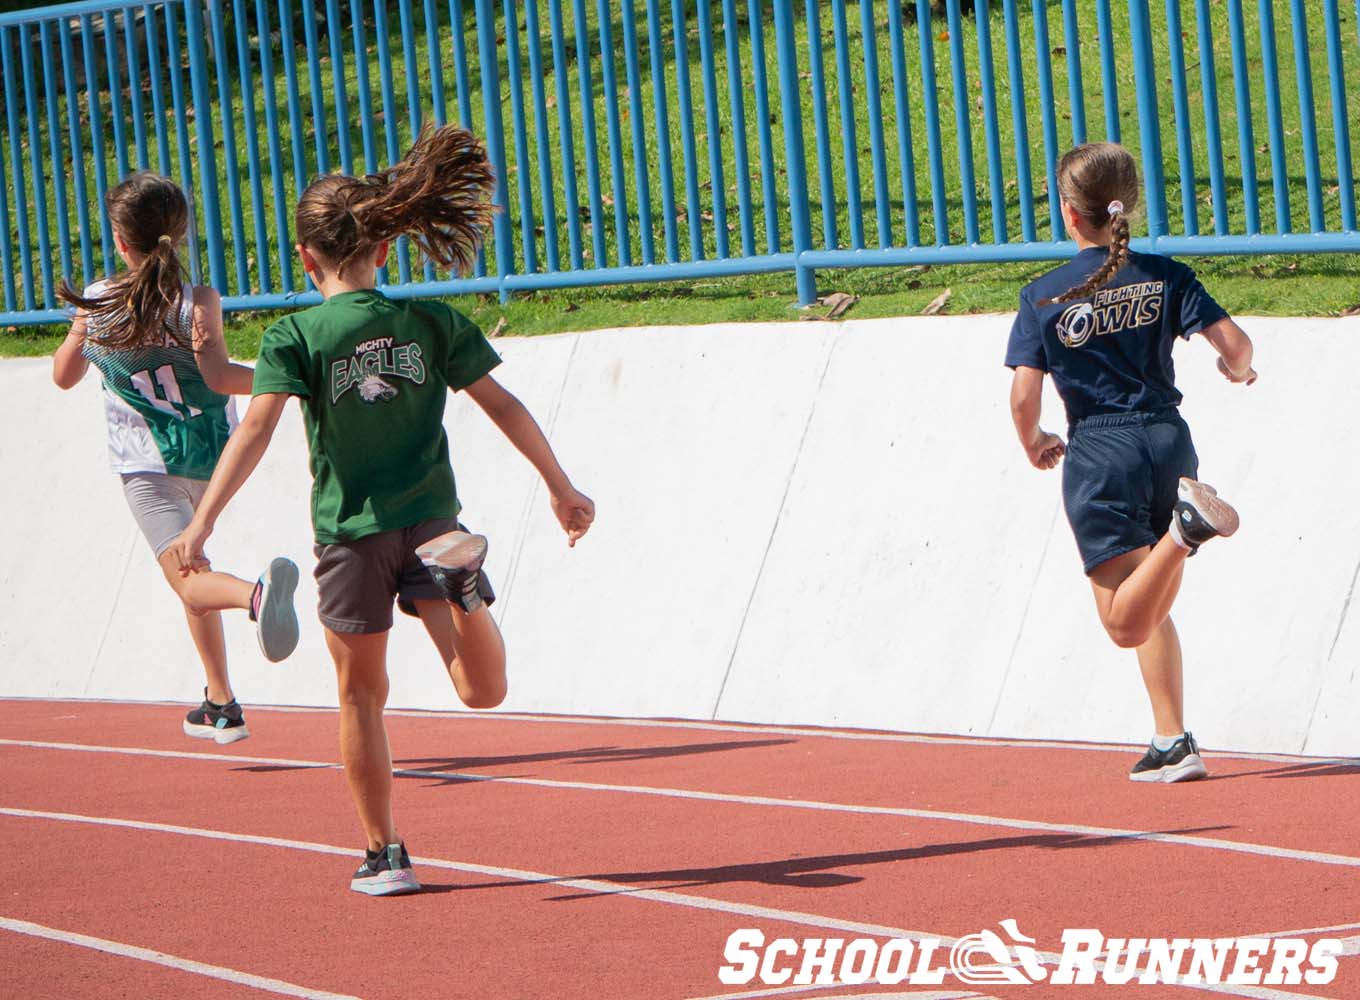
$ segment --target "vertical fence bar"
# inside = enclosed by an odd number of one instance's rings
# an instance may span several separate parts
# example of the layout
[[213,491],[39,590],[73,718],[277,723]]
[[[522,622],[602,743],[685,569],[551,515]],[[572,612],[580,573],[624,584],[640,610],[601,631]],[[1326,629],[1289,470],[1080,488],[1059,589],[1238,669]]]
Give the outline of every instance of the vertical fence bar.
[[824,242],[826,250],[836,248],[838,240],[827,108],[824,61],[819,10],[820,0],[805,0],[805,15],[807,26],[814,120],[814,131],[817,156]]
[[950,42],[950,57],[955,109],[956,133],[960,171],[962,205],[964,214],[966,240],[969,245],[978,243],[980,239],[978,217],[976,181],[974,167],[970,115],[970,101],[966,77],[963,30],[959,7],[960,0],[947,0],[947,8]]
[[1102,92],[1106,139],[1111,142],[1120,142],[1121,130],[1119,113],[1112,19],[1108,0],[1096,0],[1097,31],[1101,66]]
[[1344,61],[1341,41],[1339,13],[1337,0],[1324,0],[1324,15],[1332,109],[1342,226],[1343,230],[1352,231],[1356,229],[1355,192],[1344,72]]
[[[115,12],[108,12],[103,15],[105,71],[109,89],[110,111],[115,157],[119,181],[129,173],[122,94],[121,66],[124,61],[118,57],[118,35],[115,29]],[[129,77],[129,90],[135,90],[137,85],[135,77]],[[123,15],[125,21],[129,15],[124,10]]]
[[[296,66],[296,49],[292,28],[292,0],[278,0],[281,41],[281,57],[284,63],[288,106],[288,117],[293,126],[290,131],[295,194],[300,195],[305,188],[307,181],[307,174],[303,144],[302,109]],[[310,285],[310,278],[305,281]]]
[[704,98],[706,138],[709,154],[710,187],[712,199],[716,257],[720,259],[730,257],[726,218],[725,181],[723,167],[723,152],[718,115],[718,105],[716,93],[716,73],[712,40],[712,21],[710,0],[699,0],[696,6],[702,85]]
[[1238,134],[1241,166],[1246,230],[1249,236],[1260,233],[1259,208],[1259,194],[1252,120],[1252,109],[1243,18],[1241,0],[1227,0]]
[[758,147],[761,164],[761,179],[767,252],[771,254],[777,253],[780,245],[780,228],[775,179],[776,171],[774,160],[768,80],[762,13],[759,0],[749,0],[748,5],[752,67],[752,78],[755,95],[755,111],[758,124]]
[[[560,271],[560,262],[552,165],[539,25],[536,0],[526,0],[525,9],[528,52],[533,89],[540,196],[543,209],[544,241],[549,271]],[[635,128],[641,129],[641,110],[634,112]],[[639,138],[639,155],[645,167],[645,151]],[[650,232],[644,228],[644,251],[649,244]]]
[[361,142],[364,160],[365,173],[375,173],[379,167],[374,132],[374,119],[367,47],[362,0],[351,0],[350,10],[352,47],[354,52],[355,80],[358,98],[361,130]]
[[436,127],[443,127],[447,121],[447,114],[444,90],[442,51],[439,35],[439,27],[437,11],[434,0],[423,0],[423,12],[427,46],[427,58],[430,70],[432,109]]
[[[233,16],[248,172],[248,178],[251,192],[252,218],[255,243],[255,262],[258,269],[260,291],[267,294],[273,291],[267,230],[265,202],[259,150],[258,125],[255,110],[255,87],[250,55],[247,8],[243,4],[233,9]],[[268,44],[268,37],[259,34],[259,47],[262,55]],[[224,123],[227,128],[233,127],[227,117],[224,103]],[[237,246],[238,259],[244,256],[244,246]],[[242,289],[243,293],[249,291],[251,287],[248,282]],[[281,244],[280,253],[286,252]]]
[[[456,92],[459,109],[459,123],[461,127],[471,130],[473,126],[468,63],[464,33],[464,18],[462,0],[449,0],[450,17],[452,25],[452,34]],[[474,275],[480,277],[486,274],[485,254],[483,247],[479,246],[473,268]],[[561,5],[555,2],[550,5],[556,10]]]
[[661,190],[665,254],[667,262],[673,263],[679,260],[677,225],[677,212],[675,200],[666,82],[664,66],[664,42],[661,29],[659,12],[660,0],[645,0],[647,21],[649,62],[653,93]]
[[[224,20],[219,0],[208,0],[209,27],[212,43],[211,73],[217,80],[219,112],[221,118],[223,151],[230,219],[235,278],[238,294],[248,294],[250,287],[248,271],[242,197],[235,131],[235,118],[231,93],[231,74],[227,57]],[[211,107],[207,102],[199,103],[197,87],[195,91],[196,118],[209,113]],[[208,60],[204,49],[202,69],[209,72]],[[191,52],[198,49],[198,44],[192,44]],[[205,225],[213,225],[205,216]],[[190,4],[196,4],[196,0],[186,0]]]
[[1303,143],[1303,156],[1309,209],[1310,227],[1313,232],[1322,232],[1325,228],[1315,108],[1306,10],[1302,0],[1292,0],[1291,5],[1294,54],[1299,100],[1300,124]]
[[[32,254],[24,166],[18,116],[18,102],[9,28],[0,28],[0,66],[6,94],[6,120],[8,136],[9,164],[15,187],[15,209],[24,310],[36,309],[32,263]],[[13,270],[7,257],[5,264],[11,282]],[[15,29],[15,34],[24,45],[22,27]],[[35,186],[41,189],[41,175],[36,175]],[[45,229],[45,211],[40,218]],[[6,296],[14,297],[7,285]]]
[[[204,50],[205,31],[198,0],[184,0],[186,45],[188,52],[193,104],[202,112],[195,114],[199,172],[202,189],[203,220],[207,238],[210,282],[219,292],[226,289],[226,272],[219,193],[206,62]],[[178,46],[178,31],[173,5],[166,7],[168,39],[167,59],[172,68],[172,84],[176,95],[177,121],[187,121]],[[190,199],[190,225],[191,265],[196,268],[200,255],[194,222],[194,187],[187,127],[184,123],[179,130],[181,168],[186,181],[184,188]]]
[[[581,118],[583,134],[593,259],[593,267],[600,268],[607,266],[606,251],[606,235],[604,222],[592,75],[590,71],[590,41],[585,0],[573,0],[573,24],[575,35]],[[699,220],[696,215],[691,224],[698,226]],[[692,120],[686,115],[686,121]]]
[[70,25],[66,20],[61,20],[58,27],[59,49],[61,54],[65,101],[71,157],[70,162],[77,215],[78,231],[83,279],[87,285],[93,281],[95,273],[90,229],[89,204],[84,152],[80,122],[78,93],[75,80],[75,63]]
[[149,169],[149,160],[142,90],[142,77],[136,39],[134,10],[130,8],[123,11],[124,47],[127,53],[130,107],[133,133],[137,156],[137,169],[142,171]]
[[[272,36],[267,0],[256,0],[256,26],[259,48],[262,81],[264,89],[263,102],[268,143],[275,231],[278,247],[281,291],[288,293],[293,292],[290,240],[287,220],[282,149],[278,128],[277,101],[272,49]],[[269,275],[269,264],[262,264],[262,275]]]
[[[30,169],[33,184],[35,216],[39,243],[39,263],[43,286],[43,305],[50,309],[54,301],[52,263],[45,180],[41,155],[38,115],[35,105],[38,95],[31,55],[31,45],[26,25],[20,24],[16,29],[24,87],[25,116],[27,123]],[[44,45],[44,61],[46,49]]]
[[1080,35],[1075,0],[1062,0],[1062,14],[1064,29],[1064,45],[1067,64],[1071,127],[1074,145],[1086,143],[1087,133],[1080,49]]
[[[1061,240],[1065,234],[1060,212],[1060,198],[1057,186],[1057,162],[1059,158],[1056,119],[1056,111],[1050,55],[1050,39],[1045,0],[1033,0],[1034,30],[1042,121],[1051,235],[1052,240]],[[1135,5],[1146,0],[1129,0]]]
[[1185,63],[1180,6],[1181,0],[1166,0],[1166,9],[1170,64],[1170,84],[1172,91],[1176,133],[1184,235],[1195,235],[1199,234],[1196,194],[1196,179],[1189,117],[1188,82]]
[[1196,0],[1199,57],[1205,122],[1205,133],[1214,217],[1215,234],[1223,235],[1228,232],[1228,221],[1216,74],[1214,62],[1214,47],[1208,0]]
[[[390,28],[387,16],[387,0],[375,0],[373,7],[375,19],[375,38],[377,46],[383,115],[383,128],[388,165],[395,164],[400,158],[399,130],[389,37]],[[396,252],[400,284],[408,284],[411,279],[409,244],[406,237],[400,237],[396,242]],[[504,184],[504,163],[499,167],[498,182]],[[499,91],[494,94],[499,111]],[[478,7],[479,35],[481,11]],[[503,211],[509,206],[502,206]]]
[[[18,144],[16,140],[17,122],[12,70],[9,52],[9,29],[0,25],[0,77],[3,81],[10,140],[8,152],[9,176],[15,182],[16,208],[21,232],[27,228],[26,211],[23,205],[23,182],[22,167],[17,158]],[[7,190],[9,185],[0,181],[0,266],[4,271],[4,302],[6,311],[16,311],[17,301],[14,272],[13,248],[8,237],[11,222]],[[27,237],[21,241],[25,272],[32,268],[27,259]]]
[[[338,0],[326,0],[326,27],[331,70],[333,101],[341,168],[344,173],[353,175],[354,171],[350,129],[350,118],[344,76],[343,40],[339,4]],[[414,77],[417,70],[412,62],[409,67],[409,76]],[[395,123],[390,120],[386,124],[392,128]]]
[[868,119],[879,248],[886,248],[892,244],[892,234],[888,188],[887,164],[884,143],[877,45],[872,0],[860,0],[861,30],[868,110]]
[[[628,266],[632,263],[630,237],[628,226],[628,207],[619,112],[619,99],[611,24],[611,5],[609,0],[598,0],[597,6],[601,52],[603,92],[606,115],[606,126],[611,172],[611,185],[613,190],[616,243],[616,261],[621,266]],[[718,226],[726,239],[725,223],[719,221]]]
[[1277,231],[1282,234],[1289,233],[1291,229],[1285,138],[1280,94],[1273,0],[1258,0],[1262,52],[1262,70],[1266,99],[1267,120]]
[[853,92],[846,13],[845,8],[846,0],[832,0],[833,33],[837,68],[837,80],[842,131],[842,152],[845,176],[847,209],[849,220],[851,246],[856,249],[865,248],[861,185],[858,166],[858,146],[857,123],[853,101]]
[[[166,105],[159,54],[159,30],[155,18],[155,8],[148,5],[143,8],[147,42],[148,66],[151,84],[152,110],[157,144],[158,172],[165,176],[171,175],[171,161],[170,142],[167,125]],[[167,52],[166,72],[169,73],[169,57]]]
[[640,70],[634,0],[624,0],[622,21],[624,36],[625,68],[628,91],[633,163],[638,204],[638,219],[643,263],[649,265],[655,263],[655,253],[645,139],[643,126]]
[[496,183],[492,201],[498,210],[492,219],[497,272],[501,282],[500,298],[503,303],[509,297],[504,285],[504,278],[511,273],[513,265],[512,238],[507,210],[508,200],[506,177],[506,157],[500,103],[500,85],[496,52],[496,35],[493,0],[475,0],[478,46],[488,152],[496,173]]
[[507,58],[507,71],[510,78],[512,117],[515,145],[517,190],[518,190],[523,271],[534,274],[538,269],[535,229],[536,224],[532,204],[528,134],[524,100],[517,13],[514,0],[504,0],[504,35]]
[[736,16],[735,0],[722,0],[723,29],[726,49],[730,112],[732,121],[732,134],[734,177],[737,196],[742,256],[750,257],[755,255],[750,182],[749,150],[747,138],[740,55],[740,31]]
[[1004,181],[1002,172],[999,124],[988,0],[975,0],[974,8],[979,59],[979,74],[982,93],[993,232],[995,244],[1005,244],[1008,240],[1005,207]]
[[901,166],[902,193],[904,208],[906,245],[911,248],[920,244],[916,173],[905,48],[905,37],[902,20],[902,3],[890,3],[888,12],[894,97],[895,121],[898,139],[898,155]]
[[672,0],[672,27],[675,49],[675,65],[686,192],[688,226],[690,238],[691,259],[696,261],[704,258],[700,216],[695,141],[692,127],[693,115],[687,35],[683,0]]
[[[96,200],[95,209],[100,221],[101,253],[104,275],[112,274],[114,270],[114,242],[111,224],[107,212],[103,211],[104,201],[108,185],[106,149],[98,93],[92,19],[87,15],[80,18],[82,54],[87,104],[90,118],[91,155],[94,171]],[[106,20],[105,27],[106,40],[111,35]],[[111,97],[110,108],[112,114],[113,106]]]
[[[411,14],[411,0],[399,0],[400,26],[403,44],[403,58],[407,68],[406,75],[407,108],[411,142],[415,142],[422,130],[422,118],[420,84],[415,44],[415,32]],[[436,276],[434,264],[427,258],[422,261],[422,276],[425,281],[434,281]],[[432,64],[430,70],[432,75],[436,67]],[[521,165],[519,170],[526,170],[525,166]]]
[[[1003,10],[1016,162],[1017,194],[1022,238],[1027,244],[1036,240],[1033,191],[1025,91],[1016,0],[1003,0]],[[1106,36],[1102,33],[1102,44]]]
[[1130,24],[1135,73],[1145,185],[1148,197],[1148,229],[1155,249],[1157,239],[1168,232],[1168,228],[1158,101],[1156,91],[1156,71],[1153,55],[1148,0],[1130,0]]
[[320,55],[314,7],[311,2],[302,3],[304,34],[315,144],[316,172],[322,174],[330,171],[326,118],[320,71]]
[[194,217],[195,207],[194,171],[190,153],[188,126],[186,117],[182,61],[179,48],[179,31],[174,4],[168,4],[164,9],[165,19],[166,64],[170,79],[176,138],[176,152],[179,169],[180,185],[189,201],[190,217],[189,235],[191,280],[195,285],[201,282],[201,257]]
[[[580,206],[576,175],[574,141],[565,48],[565,40],[560,1],[548,0],[554,62],[554,71],[559,127],[559,141],[563,168],[564,208],[568,233],[570,266],[572,270],[581,270],[583,266],[583,249],[580,228]],[[673,211],[669,222],[674,225]]]
[[[803,127],[791,2],[775,2],[774,7],[774,21],[780,88],[790,206],[790,219],[795,262],[812,247],[807,208],[808,204]],[[815,276],[812,269],[798,264],[795,271],[798,304],[805,306],[816,302]]]
[[39,39],[43,78],[43,94],[47,111],[48,139],[53,182],[55,211],[57,216],[61,270],[63,278],[72,277],[72,261],[70,243],[70,229],[66,193],[66,172],[59,167],[63,162],[60,130],[58,116],[58,97],[54,75],[54,61],[51,57],[51,35],[50,22],[44,21],[39,24]]
[[943,246],[949,239],[942,145],[939,118],[939,107],[930,5],[928,0],[916,0],[918,42],[920,53],[923,92],[922,100],[925,110],[927,151],[930,168],[935,245]]

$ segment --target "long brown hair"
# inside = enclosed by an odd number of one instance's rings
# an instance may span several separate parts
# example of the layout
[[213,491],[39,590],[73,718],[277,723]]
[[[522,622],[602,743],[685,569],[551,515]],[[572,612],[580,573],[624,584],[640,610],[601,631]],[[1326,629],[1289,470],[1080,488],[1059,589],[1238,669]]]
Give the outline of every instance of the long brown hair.
[[384,171],[358,178],[333,173],[315,180],[300,197],[295,216],[297,240],[342,273],[350,262],[373,252],[379,244],[407,234],[432,261],[463,273],[470,269],[494,208],[489,199],[496,178],[482,145],[469,131],[448,125],[438,129],[425,128],[404,158]]
[[90,338],[104,347],[126,349],[171,341],[187,348],[173,319],[183,297],[184,271],[176,249],[188,230],[188,207],[183,191],[171,180],[147,171],[133,174],[105,194],[105,206],[111,225],[128,247],[143,257],[126,271],[107,280],[99,294],[86,298],[64,280],[58,292],[60,298],[85,312],[91,320]]
[[1134,157],[1122,146],[1115,143],[1091,143],[1077,146],[1064,155],[1058,166],[1058,186],[1061,197],[1088,223],[1097,229],[1111,223],[1111,239],[1106,260],[1085,282],[1042,304],[1061,303],[1088,296],[1108,283],[1128,260],[1130,239],[1129,214],[1136,207],[1138,196],[1138,176]]

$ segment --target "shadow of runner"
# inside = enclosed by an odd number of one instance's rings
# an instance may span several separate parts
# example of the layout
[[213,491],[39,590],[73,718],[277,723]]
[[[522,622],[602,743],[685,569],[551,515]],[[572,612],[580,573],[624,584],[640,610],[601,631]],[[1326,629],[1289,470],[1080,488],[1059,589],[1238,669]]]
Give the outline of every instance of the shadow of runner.
[[603,746],[525,754],[497,756],[414,758],[395,760],[397,766],[423,770],[464,770],[481,767],[534,763],[563,762],[578,764],[613,763],[673,758],[728,751],[789,745],[798,742],[794,739],[756,739],[670,745],[635,747]]

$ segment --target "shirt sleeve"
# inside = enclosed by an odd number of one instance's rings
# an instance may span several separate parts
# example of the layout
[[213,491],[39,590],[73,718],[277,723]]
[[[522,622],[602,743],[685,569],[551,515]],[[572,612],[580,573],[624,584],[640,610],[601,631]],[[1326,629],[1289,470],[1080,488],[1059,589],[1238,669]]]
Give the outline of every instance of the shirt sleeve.
[[1042,328],[1037,313],[1026,294],[1021,292],[1019,309],[1010,334],[1004,365],[1013,369],[1019,367],[1031,367],[1047,372],[1049,368],[1043,341]]
[[310,397],[312,392],[307,380],[308,366],[306,351],[296,333],[282,321],[269,327],[264,334],[254,371],[252,395],[285,393],[301,397]]
[[1176,333],[1187,339],[1204,328],[1229,315],[1207,292],[1191,268],[1178,264],[1176,279],[1173,285],[1171,319],[1179,325]]
[[465,388],[489,373],[501,363],[501,359],[477,325],[456,310],[446,307],[450,315],[451,327],[449,336],[448,349],[443,371],[446,382],[451,390],[457,391]]

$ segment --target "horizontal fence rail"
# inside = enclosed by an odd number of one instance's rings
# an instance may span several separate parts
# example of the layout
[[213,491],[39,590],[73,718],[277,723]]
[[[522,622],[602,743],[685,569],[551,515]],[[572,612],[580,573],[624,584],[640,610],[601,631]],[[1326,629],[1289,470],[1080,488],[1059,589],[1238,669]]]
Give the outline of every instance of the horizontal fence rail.
[[150,169],[177,179],[192,200],[188,258],[194,278],[217,287],[227,309],[275,308],[318,301],[292,252],[291,215],[301,190],[318,173],[367,173],[398,159],[424,123],[458,122],[483,137],[497,173],[497,214],[472,274],[460,276],[429,265],[402,240],[378,280],[394,295],[487,293],[793,271],[800,304],[814,300],[816,269],[1051,259],[1070,255],[1058,207],[1056,164],[1064,150],[1085,140],[1120,140],[1139,158],[1145,183],[1135,247],[1179,254],[1360,251],[1350,133],[1360,126],[1360,101],[1346,85],[1360,79],[1360,0],[859,0],[306,0],[75,3],[0,15],[0,77],[6,114],[0,129],[3,324],[62,320],[56,292],[64,278],[79,286],[115,270],[118,255],[101,199],[128,172]]

